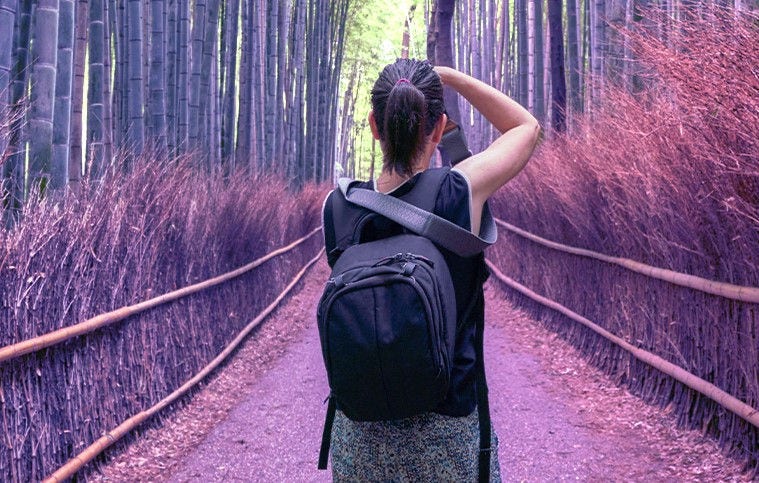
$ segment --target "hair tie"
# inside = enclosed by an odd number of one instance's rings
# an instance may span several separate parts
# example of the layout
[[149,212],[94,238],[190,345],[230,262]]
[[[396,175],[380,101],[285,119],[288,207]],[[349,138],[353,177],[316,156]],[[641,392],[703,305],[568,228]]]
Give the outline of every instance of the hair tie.
[[403,83],[407,83],[411,84],[411,81],[409,79],[405,78],[401,78],[397,80],[396,85]]

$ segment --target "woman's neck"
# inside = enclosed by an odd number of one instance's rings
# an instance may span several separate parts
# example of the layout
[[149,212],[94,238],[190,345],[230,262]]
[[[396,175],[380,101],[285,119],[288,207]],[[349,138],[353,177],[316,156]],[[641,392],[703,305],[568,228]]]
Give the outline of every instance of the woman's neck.
[[390,172],[384,170],[376,180],[376,186],[378,192],[387,193],[392,191],[398,187],[418,173],[424,171],[426,167],[422,167],[412,171],[412,173],[408,175],[403,175],[394,171]]

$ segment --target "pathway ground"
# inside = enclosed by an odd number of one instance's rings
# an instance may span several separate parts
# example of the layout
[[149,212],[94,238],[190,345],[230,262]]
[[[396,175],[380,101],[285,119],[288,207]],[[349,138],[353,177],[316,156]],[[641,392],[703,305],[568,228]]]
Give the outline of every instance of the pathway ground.
[[[601,374],[586,364],[574,349],[502,299],[499,288],[490,281],[486,289],[487,304],[486,357],[493,420],[500,439],[499,456],[505,481],[744,481],[739,464],[722,455],[713,441],[702,438],[698,432],[676,429],[673,417],[614,386]],[[285,304],[222,372],[186,406],[167,417],[162,427],[150,430],[92,477],[96,479],[187,482],[192,481],[330,481],[329,474],[315,469],[325,409],[323,402],[328,392],[313,311],[327,273],[326,265],[320,262],[304,283],[298,295]]]

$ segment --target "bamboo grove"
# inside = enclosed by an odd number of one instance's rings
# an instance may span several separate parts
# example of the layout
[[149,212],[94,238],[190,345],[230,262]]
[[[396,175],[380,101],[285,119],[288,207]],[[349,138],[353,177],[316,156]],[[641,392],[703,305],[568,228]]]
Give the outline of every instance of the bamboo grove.
[[[399,7],[390,1],[254,0],[0,0],[0,156],[4,204],[10,214],[45,189],[43,201],[26,205],[23,222],[0,235],[0,346],[9,345],[228,271],[318,227],[323,188],[308,181],[330,180],[336,162],[350,175],[365,176],[366,145],[354,144],[368,105],[359,103],[382,65],[400,53],[402,15],[397,29],[380,13]],[[414,21],[423,24],[409,40],[410,55],[456,66],[510,94],[541,119],[547,137],[526,169],[493,200],[493,212],[509,223],[558,242],[735,285],[759,286],[759,117],[756,70],[759,48],[756,14],[743,17],[737,12],[757,8],[737,0],[716,16],[713,6],[691,0],[429,0],[416,4]],[[103,330],[0,367],[1,481],[37,481],[121,422],[162,399],[216,355],[248,317],[266,306],[295,269],[321,249],[315,237],[309,246],[220,291],[208,291],[187,305],[173,304],[147,313],[116,330]],[[697,374],[755,408],[759,402],[757,307],[671,286],[589,260],[568,257],[501,230],[501,239],[488,256],[504,273],[642,347]],[[759,432],[713,403],[514,293],[511,300],[574,342],[593,362],[645,399],[672,408],[680,422],[702,429],[742,455],[757,475]],[[496,133],[465,103],[452,101],[447,109],[464,127],[474,152]],[[379,49],[357,58],[384,37],[395,47],[389,59]],[[373,17],[379,28],[356,28],[360,14]],[[55,196],[65,188],[77,193],[59,205]],[[251,175],[277,171],[279,180]]]
[[[588,111],[601,100],[601,86],[606,82],[620,83],[632,79],[631,69],[635,66],[630,40],[622,36],[621,29],[632,31],[642,25],[644,12],[651,16],[651,8],[661,6],[641,0],[481,0],[460,0],[456,6],[457,23],[456,64],[510,95],[533,113],[542,125],[561,132],[567,128],[567,119]],[[483,147],[490,139],[485,120],[476,115],[471,135],[474,146]],[[670,10],[666,13],[674,17],[680,15],[679,7],[672,3],[666,6],[663,2],[661,7]]]
[[[351,59],[343,76],[343,58],[352,45],[365,45],[372,34],[365,28],[350,28],[363,13],[392,9],[378,1],[274,0],[0,0],[0,113],[9,133],[0,136],[4,206],[15,211],[34,189],[77,187],[82,176],[100,179],[106,169],[129,168],[133,158],[147,148],[159,158],[194,153],[201,168],[226,172],[278,172],[294,185],[331,179],[335,167],[351,175],[369,172],[359,165],[369,157],[371,166],[379,166],[362,137],[366,106],[355,102],[388,58],[373,62]],[[410,2],[427,34],[426,51],[412,46],[410,55],[461,68],[506,92],[535,114],[548,133],[572,128],[578,115],[593,111],[603,98],[603,86],[611,82],[638,93],[645,88],[627,31],[642,31],[665,39],[672,20],[701,16],[705,3],[690,0],[427,0],[420,5]],[[466,106],[449,98],[449,113],[463,122],[474,151],[483,148],[494,136],[487,122]],[[737,0],[729,6],[743,11],[756,6]],[[376,56],[368,52],[352,52],[352,57]],[[400,20],[384,34],[401,29]],[[401,35],[392,40],[400,48]]]
[[[636,57],[633,39],[635,35],[656,37],[669,46],[675,23],[706,17],[709,7],[716,4],[736,13],[757,10],[757,1],[734,0],[711,2],[691,0],[426,0],[412,3],[408,12],[396,4],[397,13],[392,21],[400,25],[412,19],[409,56],[429,59],[437,64],[454,66],[492,85],[508,94],[530,110],[538,119],[549,137],[556,131],[574,132],[583,116],[592,114],[601,108],[606,90],[620,88],[636,95],[644,93],[652,79]],[[343,136],[338,144],[336,161],[347,175],[361,177],[378,170],[377,147],[372,144],[362,107],[368,110],[368,101],[361,98],[383,63],[365,59],[355,60],[353,54],[347,58],[343,84],[345,95],[339,111],[345,126],[339,131]],[[455,95],[446,95],[447,112],[463,125],[471,148],[476,152],[485,147],[496,135],[486,120]],[[369,49],[366,38],[373,38],[369,28],[356,28],[357,17],[350,13],[348,24],[347,43]],[[395,56],[402,51],[402,36],[399,31],[391,41],[397,46]],[[378,16],[382,15],[381,2],[368,2]],[[393,61],[388,57],[381,62]]]
[[[649,80],[636,57],[633,39],[635,33],[658,38],[668,44],[674,23],[707,17],[709,6],[716,4],[736,12],[756,10],[759,3],[739,0],[724,0],[716,2],[692,0],[428,0],[427,9],[433,11],[427,48],[428,57],[468,72],[507,93],[533,113],[547,132],[563,131],[574,126],[581,115],[593,113],[603,101],[605,88],[618,87],[635,94],[643,93]],[[488,122],[467,105],[461,102],[461,114],[471,146],[475,152],[485,147],[494,137]],[[433,21],[442,15],[452,16],[453,59],[439,58],[440,52],[435,45],[436,31],[446,26],[436,26]]]
[[155,0],[1,0],[0,5],[0,111],[4,119],[15,119],[0,147],[3,154],[4,206],[17,208],[32,190],[76,186],[83,176],[100,179],[107,168],[129,169],[131,161],[147,149],[163,157],[194,153],[205,170],[277,171],[298,184],[310,180],[324,180],[330,173],[337,123],[335,105],[349,0]]

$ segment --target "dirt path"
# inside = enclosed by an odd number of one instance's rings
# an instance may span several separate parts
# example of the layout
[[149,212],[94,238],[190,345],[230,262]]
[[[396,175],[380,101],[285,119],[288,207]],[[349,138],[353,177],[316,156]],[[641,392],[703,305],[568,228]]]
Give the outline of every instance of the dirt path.
[[[487,285],[486,359],[494,424],[500,439],[499,456],[505,481],[546,481],[569,480],[598,481],[742,481],[737,464],[721,455],[714,443],[693,432],[677,430],[671,418],[608,383],[598,372],[587,366],[567,344],[545,331],[498,296],[498,287]],[[300,294],[275,314],[268,330],[258,334],[283,355],[262,361],[265,344],[258,349],[247,347],[237,355],[235,363],[223,371],[190,405],[169,418],[164,429],[152,431],[107,466],[100,476],[110,480],[229,481],[329,481],[329,474],[315,469],[325,409],[322,403],[328,393],[313,312],[327,270],[322,263],[309,276]],[[285,334],[275,338],[276,330]]]

